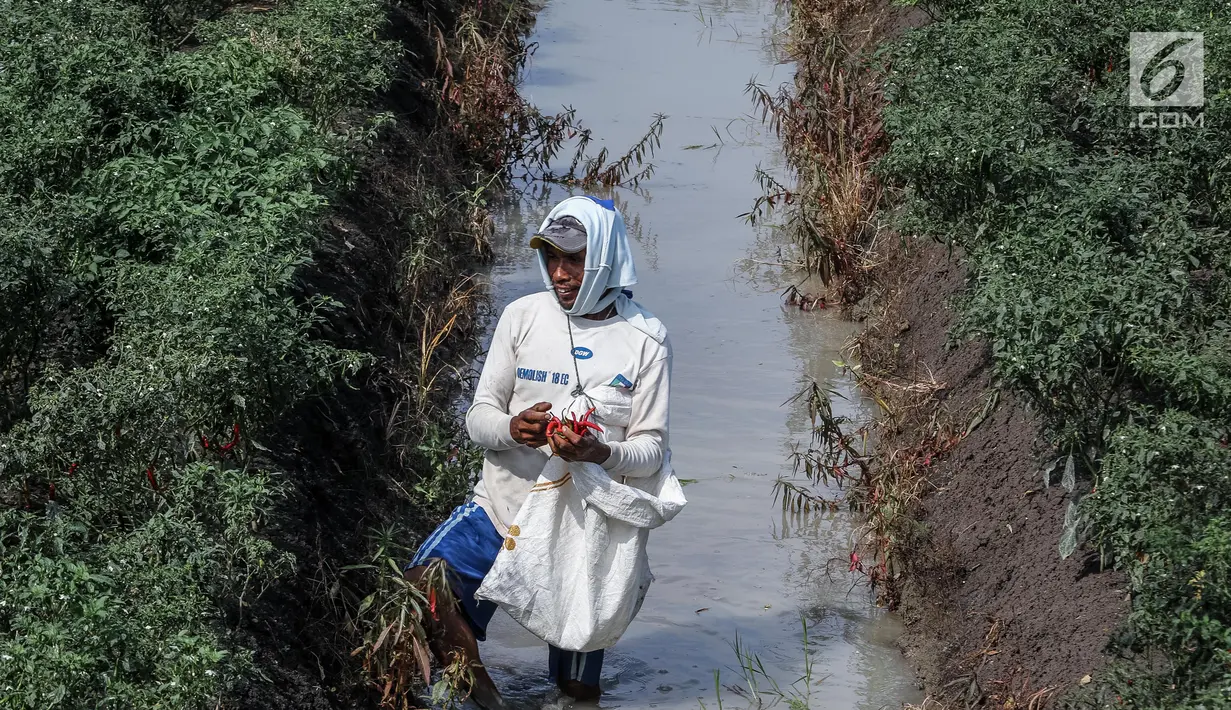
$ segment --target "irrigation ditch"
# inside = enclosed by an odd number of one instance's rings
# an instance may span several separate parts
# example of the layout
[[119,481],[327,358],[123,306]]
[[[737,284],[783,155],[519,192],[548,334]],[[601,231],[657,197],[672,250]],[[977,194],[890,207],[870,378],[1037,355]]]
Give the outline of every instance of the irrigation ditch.
[[[416,618],[432,600],[402,582],[398,564],[467,491],[477,455],[462,439],[450,407],[476,351],[482,290],[472,275],[490,254],[491,202],[515,169],[561,185],[636,185],[652,176],[662,117],[622,156],[586,153],[591,135],[571,111],[544,115],[516,93],[533,9],[515,0],[227,2],[11,0],[0,20],[0,528],[0,705],[7,707],[412,707],[433,669]],[[1206,130],[1163,132],[1127,128],[1125,39],[1131,31],[1204,31],[1209,48],[1227,37],[1224,9],[1193,0],[1148,5],[940,1],[913,6],[798,0],[790,5],[790,53],[799,71],[782,93],[749,87],[800,179],[790,188],[765,175],[754,217],[782,205],[804,269],[828,282],[827,294],[793,293],[797,307],[837,304],[868,329],[854,341],[851,373],[885,410],[871,431],[851,431],[816,389],[810,403],[815,438],[799,460],[816,481],[846,485],[843,501],[796,487],[788,506],[852,506],[867,521],[849,562],[908,623],[902,644],[926,684],[928,707],[1226,707],[1231,680],[1231,524],[1223,511],[1231,494],[1231,291],[1225,131],[1216,130],[1228,88],[1225,64],[1215,52],[1206,63]],[[581,144],[566,170],[550,169],[568,139]],[[457,669],[445,670],[436,699],[452,693]]]

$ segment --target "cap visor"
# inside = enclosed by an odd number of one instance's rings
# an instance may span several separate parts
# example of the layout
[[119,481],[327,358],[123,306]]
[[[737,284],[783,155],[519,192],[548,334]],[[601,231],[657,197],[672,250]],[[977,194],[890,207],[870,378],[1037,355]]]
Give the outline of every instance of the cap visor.
[[560,237],[537,234],[531,238],[529,245],[531,249],[539,249],[550,246],[564,253],[576,253],[581,251],[586,248],[587,241],[584,236],[575,236]]

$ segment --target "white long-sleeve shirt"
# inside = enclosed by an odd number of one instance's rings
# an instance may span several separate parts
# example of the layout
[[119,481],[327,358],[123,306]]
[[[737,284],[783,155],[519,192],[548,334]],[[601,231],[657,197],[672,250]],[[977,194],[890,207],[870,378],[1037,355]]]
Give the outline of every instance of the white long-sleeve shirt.
[[[602,464],[611,476],[650,476],[659,471],[668,442],[669,383],[672,357],[669,339],[661,344],[618,316],[599,321],[565,316],[552,292],[546,291],[521,298],[506,306],[498,322],[466,422],[471,441],[486,449],[482,475],[475,488],[475,501],[484,509],[501,534],[505,534],[550,456],[548,447],[538,449],[517,443],[510,431],[511,417],[541,401],[550,402],[556,415],[571,403],[578,373],[584,389],[607,387],[629,399],[632,414],[622,440],[608,440],[612,455]],[[572,346],[569,335],[569,320],[572,325]]]

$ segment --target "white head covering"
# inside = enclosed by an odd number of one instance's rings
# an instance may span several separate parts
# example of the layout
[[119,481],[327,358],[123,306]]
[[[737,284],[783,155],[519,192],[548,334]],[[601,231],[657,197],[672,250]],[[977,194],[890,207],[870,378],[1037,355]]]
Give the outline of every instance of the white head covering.
[[[588,196],[575,196],[563,200],[551,210],[539,228],[540,233],[555,220],[568,215],[576,219],[586,228],[587,240],[584,276],[575,303],[564,312],[571,317],[598,313],[614,303],[618,313],[632,325],[661,343],[666,339],[666,329],[658,319],[630,299],[624,288],[637,283],[634,261],[623,218],[612,201]],[[544,251],[539,248],[539,264],[545,287],[550,290],[553,286]]]

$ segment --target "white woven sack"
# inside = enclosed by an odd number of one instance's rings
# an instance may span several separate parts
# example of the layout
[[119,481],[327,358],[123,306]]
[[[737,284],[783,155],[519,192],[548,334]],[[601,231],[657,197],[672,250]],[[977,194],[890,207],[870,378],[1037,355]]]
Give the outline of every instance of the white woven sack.
[[649,531],[673,518],[687,504],[680,484],[672,469],[668,450],[661,470],[653,476],[616,482],[597,464],[582,462],[567,463],[552,456],[511,526],[503,547],[475,596],[496,602],[529,631],[554,646],[570,651],[591,651],[610,647],[619,639],[638,612],[652,579],[646,548]]

